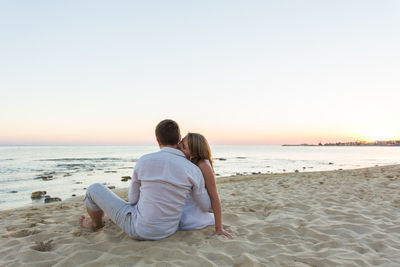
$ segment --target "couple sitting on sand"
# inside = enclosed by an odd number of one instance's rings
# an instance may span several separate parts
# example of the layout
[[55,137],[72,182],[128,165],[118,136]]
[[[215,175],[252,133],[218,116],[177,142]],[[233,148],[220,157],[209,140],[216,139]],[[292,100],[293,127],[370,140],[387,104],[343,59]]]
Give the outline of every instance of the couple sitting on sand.
[[129,203],[124,201],[102,184],[97,183],[88,187],[84,202],[89,216],[82,215],[79,220],[80,225],[91,230],[96,230],[104,226],[104,218],[105,214],[125,232],[134,239],[145,240],[158,240],[170,236],[178,230],[190,230],[201,229],[207,226],[215,224],[215,234],[224,235],[231,238],[231,234],[223,229],[222,222],[222,209],[213,169],[211,152],[208,142],[202,135],[190,133],[181,140],[179,125],[173,120],[163,120],[157,126],[155,132],[160,151],[142,156],[136,164],[128,194]]

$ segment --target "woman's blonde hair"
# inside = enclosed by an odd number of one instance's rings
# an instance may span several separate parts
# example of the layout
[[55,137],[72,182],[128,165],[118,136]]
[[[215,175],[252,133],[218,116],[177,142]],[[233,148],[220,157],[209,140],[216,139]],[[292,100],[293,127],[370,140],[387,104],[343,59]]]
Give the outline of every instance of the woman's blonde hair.
[[188,133],[187,138],[188,136],[188,143],[189,149],[191,153],[191,162],[197,165],[201,160],[209,160],[210,163],[213,170],[213,163],[211,151],[209,144],[205,137],[203,135],[196,133]]

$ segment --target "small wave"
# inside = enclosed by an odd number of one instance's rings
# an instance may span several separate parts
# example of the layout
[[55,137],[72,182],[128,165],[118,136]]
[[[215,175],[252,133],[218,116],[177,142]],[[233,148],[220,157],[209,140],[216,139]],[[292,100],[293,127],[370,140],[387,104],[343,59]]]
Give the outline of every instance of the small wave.
[[120,158],[106,157],[103,157],[99,158],[67,158],[49,159],[41,159],[37,161],[116,161],[123,160]]
[[16,159],[10,158],[6,159],[0,159],[0,162],[11,161]]
[[7,175],[12,174],[19,173],[25,169],[19,168],[3,168],[5,169],[0,169],[0,174],[3,175]]
[[6,184],[25,181],[30,181],[37,178],[33,177],[32,179],[32,176],[27,176],[25,177],[16,177],[6,178],[2,178],[0,181],[0,187],[4,187]]
[[56,167],[61,168],[73,169],[76,168],[76,169],[81,168],[86,168],[91,167],[89,168],[93,168],[96,166],[93,164],[84,164],[76,163],[73,163],[69,164],[57,164]]

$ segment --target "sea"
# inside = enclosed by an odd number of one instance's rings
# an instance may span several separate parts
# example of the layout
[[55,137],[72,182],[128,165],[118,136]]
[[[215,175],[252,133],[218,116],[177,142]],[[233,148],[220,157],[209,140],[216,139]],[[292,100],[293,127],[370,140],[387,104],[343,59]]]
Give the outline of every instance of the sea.
[[[160,149],[155,145],[133,145],[131,146],[0,146],[0,210],[32,206],[44,203],[44,198],[37,200],[31,200],[31,193],[35,191],[46,191],[48,197],[58,197],[64,200],[71,197],[84,195],[87,187],[91,184],[97,182],[116,188],[128,188],[130,181],[123,181],[122,177],[131,176],[137,160],[144,154],[155,152]],[[215,145],[211,147],[214,159],[214,167],[217,179],[221,177],[235,175],[248,175],[262,173],[308,172],[330,170],[349,169],[396,164],[400,164],[400,147],[362,147],[350,146],[346,147],[306,146],[239,146]]]

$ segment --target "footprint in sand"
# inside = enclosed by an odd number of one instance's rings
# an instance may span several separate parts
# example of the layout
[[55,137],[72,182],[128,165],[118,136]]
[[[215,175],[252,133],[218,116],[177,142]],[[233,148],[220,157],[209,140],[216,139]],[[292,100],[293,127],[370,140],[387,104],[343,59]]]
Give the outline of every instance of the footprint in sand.
[[82,231],[73,231],[71,234],[78,237],[82,235]]
[[38,230],[34,230],[24,229],[22,230],[17,232],[11,233],[7,235],[5,235],[1,236],[6,238],[10,237],[14,237],[18,238],[25,237],[27,236],[36,234],[42,232]]
[[36,242],[36,245],[31,247],[32,249],[43,252],[49,251],[51,250],[53,246],[50,244],[54,241],[52,240],[50,240],[46,242],[40,241],[41,242]]
[[7,226],[6,229],[8,231],[14,231],[18,229],[18,227],[16,226]]
[[66,205],[60,205],[55,208],[58,210],[68,210],[72,208]]

